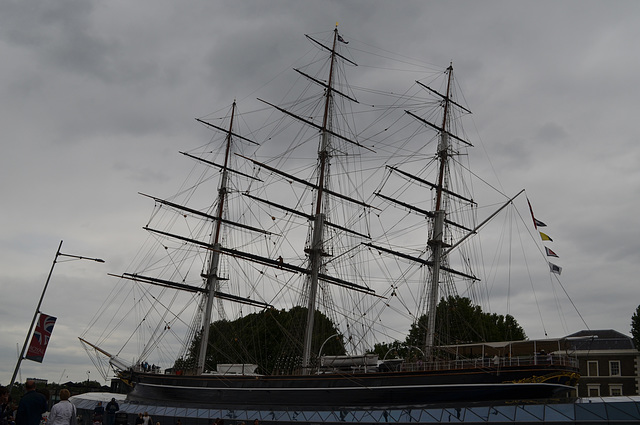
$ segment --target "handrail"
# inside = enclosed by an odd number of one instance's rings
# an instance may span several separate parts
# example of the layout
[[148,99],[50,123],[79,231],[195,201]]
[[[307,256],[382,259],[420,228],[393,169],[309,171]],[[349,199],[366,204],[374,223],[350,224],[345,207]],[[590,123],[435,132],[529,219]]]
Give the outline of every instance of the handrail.
[[[516,366],[544,366],[565,367],[578,369],[578,361],[576,357],[566,355],[550,354],[541,354],[543,355],[500,357],[483,357],[448,360],[440,360],[425,362],[420,360],[412,361],[405,361],[401,359],[394,359],[379,363],[378,367],[373,367],[374,370],[401,371],[436,371],[470,369],[498,369]],[[321,367],[317,373],[330,373],[334,372],[349,373],[373,372],[370,367],[364,368],[361,366],[349,366],[344,368],[336,367]],[[386,368],[382,365],[387,365]]]
[[542,355],[509,357],[479,358],[448,360],[440,360],[429,362],[416,361],[414,362],[403,362],[401,365],[401,370],[406,371],[468,369],[479,368],[495,368],[515,366],[550,365],[557,366],[578,367],[578,361],[575,357],[554,354],[552,355]]

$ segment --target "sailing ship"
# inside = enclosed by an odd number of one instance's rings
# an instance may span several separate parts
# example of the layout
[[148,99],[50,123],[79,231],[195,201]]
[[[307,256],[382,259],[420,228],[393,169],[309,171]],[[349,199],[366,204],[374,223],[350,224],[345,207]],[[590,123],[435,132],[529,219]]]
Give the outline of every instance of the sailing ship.
[[[209,146],[185,155],[217,174],[218,188],[214,203],[201,201],[207,207],[185,206],[181,200],[149,196],[157,205],[146,229],[161,254],[170,260],[171,268],[161,268],[159,261],[146,259],[147,269],[118,275],[128,285],[153,287],[172,298],[163,305],[186,311],[176,299],[182,292],[198,302],[189,334],[176,330],[184,320],[179,314],[165,312],[150,337],[179,332],[185,345],[178,361],[162,373],[144,361],[158,343],[144,343],[144,354],[131,364],[82,337],[83,345],[104,354],[120,379],[132,387],[126,397],[133,403],[255,409],[356,409],[417,406],[435,403],[538,399],[569,396],[578,378],[576,361],[562,351],[561,340],[548,358],[518,352],[518,346],[529,342],[465,344],[461,341],[446,341],[434,317],[445,288],[452,291],[458,278],[467,281],[465,293],[473,292],[479,280],[473,272],[457,270],[454,254],[461,253],[464,266],[472,256],[465,249],[485,222],[461,221],[462,212],[476,211],[476,202],[470,195],[458,192],[456,169],[471,146],[460,127],[460,117],[471,111],[455,98],[456,88],[452,65],[437,74],[445,77],[441,87],[418,83],[424,95],[408,99],[400,96],[382,106],[359,102],[345,79],[345,67],[355,66],[336,27],[326,41],[306,36],[324,61],[315,61],[324,74],[312,73],[311,68],[294,69],[311,87],[293,102],[281,104],[261,101],[270,111],[265,140],[283,139],[293,133],[296,140],[286,147],[287,154],[312,143],[314,157],[299,154],[264,160],[266,147],[241,130],[242,119],[235,101],[224,121],[198,120],[223,139],[221,156],[208,160]],[[266,316],[248,312],[260,312],[275,317],[285,301],[298,306],[296,320],[279,324],[281,332],[295,339],[275,358],[249,352],[248,343],[230,333],[228,347],[211,347],[216,323],[230,323],[226,309],[232,304],[238,314],[264,321]],[[383,355],[373,353],[370,332],[377,327],[390,337],[391,321],[374,312],[374,307],[398,311],[406,306],[406,283],[421,283],[415,302],[421,311],[408,314],[423,339],[407,349],[414,355],[401,359],[390,349]],[[354,104],[379,118],[386,117],[410,133],[405,137],[373,126],[360,134],[354,128],[363,122],[357,110],[347,120],[343,116]],[[382,215],[399,210],[419,217],[418,224],[429,229],[421,246],[411,245],[399,229],[410,221],[406,216],[385,224]],[[183,188],[179,195],[197,204],[194,185]],[[418,155],[408,156],[409,142],[424,137]],[[151,224],[165,218],[173,227],[167,231]],[[383,183],[371,190],[372,180],[383,171]],[[134,296],[138,303],[152,303],[151,296]],[[415,187],[391,186],[392,178]],[[377,158],[385,156],[395,158],[397,165]],[[436,170],[432,181],[426,173],[430,166]],[[238,354],[247,354],[249,361],[237,361]],[[154,306],[141,318],[147,321]],[[329,323],[329,330],[320,331],[320,326]],[[434,107],[427,112],[420,110],[427,105]],[[225,353],[234,360],[223,362]],[[431,208],[419,205],[433,201]],[[514,201],[508,198],[502,208]]]

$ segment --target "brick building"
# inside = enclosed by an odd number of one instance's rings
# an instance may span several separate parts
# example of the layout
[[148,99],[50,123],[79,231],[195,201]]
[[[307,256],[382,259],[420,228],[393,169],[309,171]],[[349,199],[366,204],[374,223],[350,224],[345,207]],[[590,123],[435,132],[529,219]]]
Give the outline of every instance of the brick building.
[[635,347],[631,338],[614,330],[583,330],[566,337],[572,350],[578,358],[581,376],[578,386],[578,397],[626,396],[639,395],[640,375],[639,367],[640,353]]

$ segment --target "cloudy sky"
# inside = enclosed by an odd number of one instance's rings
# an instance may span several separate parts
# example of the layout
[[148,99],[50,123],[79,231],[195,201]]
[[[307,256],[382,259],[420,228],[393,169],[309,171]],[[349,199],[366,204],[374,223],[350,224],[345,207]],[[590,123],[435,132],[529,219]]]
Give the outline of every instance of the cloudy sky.
[[[638,283],[640,240],[637,212],[640,208],[640,127],[636,124],[640,101],[640,3],[633,1],[293,1],[109,1],[64,0],[51,3],[25,0],[0,4],[0,126],[2,130],[0,236],[0,384],[7,384],[60,240],[65,240],[61,252],[106,259],[105,265],[86,261],[58,262],[41,310],[59,317],[44,363],[23,362],[22,379],[33,376],[57,381],[95,379],[99,375],[75,338],[111,291],[106,273],[121,273],[146,236],[142,229],[151,205],[136,193],[168,194],[182,182],[187,167],[176,152],[206,143],[209,133],[193,119],[227,107],[233,98],[255,100],[255,92],[292,65],[312,47],[303,35],[331,31],[337,21],[342,35],[351,40],[355,59],[357,46],[374,46],[415,63],[445,68],[452,60],[484,148],[492,153],[497,173],[512,191],[525,187],[539,218],[548,223],[563,270],[562,283],[589,328],[629,332],[631,316],[640,302]],[[562,323],[547,323],[547,333],[554,338],[586,328],[575,314]],[[525,318],[521,322],[530,338],[544,338],[544,329]],[[389,69],[388,80],[412,82],[421,76],[404,73],[400,64],[397,76]]]

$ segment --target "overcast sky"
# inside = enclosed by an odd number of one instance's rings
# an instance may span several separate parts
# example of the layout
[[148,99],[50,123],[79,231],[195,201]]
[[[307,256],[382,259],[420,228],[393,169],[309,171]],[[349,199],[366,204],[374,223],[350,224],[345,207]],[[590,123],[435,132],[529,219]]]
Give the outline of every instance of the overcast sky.
[[[23,0],[0,3],[0,124],[3,153],[0,157],[0,224],[0,384],[7,385],[60,240],[64,240],[62,253],[105,258],[106,264],[81,261],[57,263],[42,310],[59,318],[43,365],[24,361],[21,376],[67,381],[99,378],[98,374],[76,339],[109,292],[111,282],[105,273],[120,273],[146,237],[142,229],[151,207],[137,192],[168,194],[181,183],[188,166],[176,153],[205,143],[209,132],[193,120],[230,105],[231,100],[255,99],[254,93],[311,49],[303,34],[331,31],[338,21],[341,34],[355,45],[371,45],[418,62],[444,68],[452,61],[484,147],[492,153],[501,180],[519,183],[509,189],[525,188],[539,218],[546,222],[563,270],[562,283],[590,329],[612,329],[629,334],[631,316],[640,302],[640,235],[637,213],[640,209],[640,131],[637,115],[640,111],[640,3],[633,1],[286,1],[110,1],[64,0],[53,2]],[[586,328],[576,316],[556,325],[547,323],[549,336],[559,337]],[[544,331],[532,321],[524,323],[529,338],[544,338]],[[420,76],[389,72],[389,79],[411,83]]]

